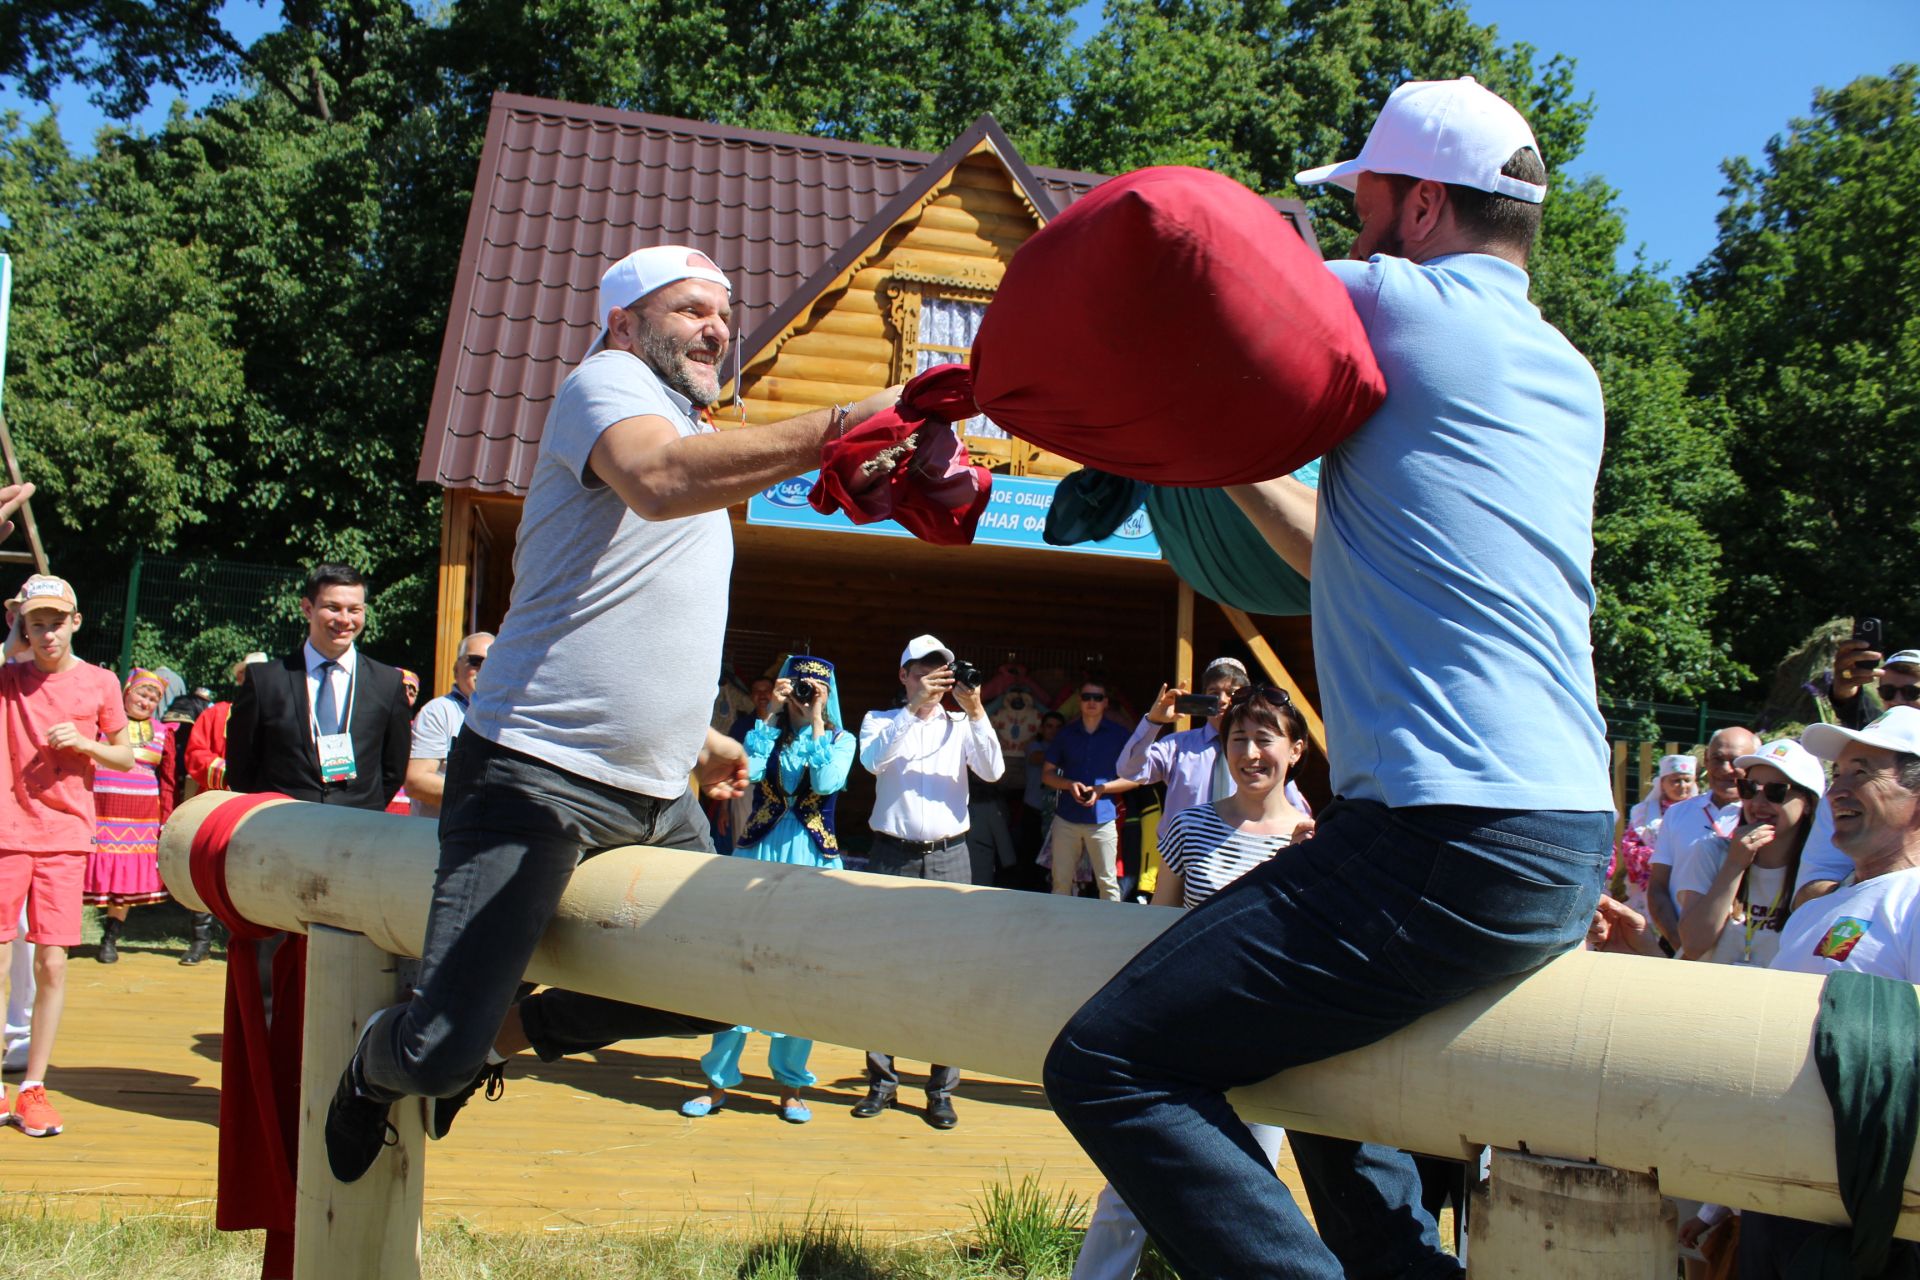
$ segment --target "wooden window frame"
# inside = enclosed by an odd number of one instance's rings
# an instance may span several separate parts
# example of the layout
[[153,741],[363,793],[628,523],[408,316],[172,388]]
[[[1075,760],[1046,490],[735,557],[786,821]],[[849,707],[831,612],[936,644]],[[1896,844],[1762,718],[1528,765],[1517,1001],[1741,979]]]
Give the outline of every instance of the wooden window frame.
[[[893,382],[902,382],[914,376],[921,347],[919,336],[922,301],[930,297],[985,306],[992,302],[999,275],[983,263],[982,271],[976,274],[927,270],[909,265],[898,265],[880,287],[883,314],[892,333],[895,348],[891,372]],[[1013,475],[1025,475],[1039,450],[1017,439],[984,437],[967,434],[962,437],[974,461],[992,471]]]

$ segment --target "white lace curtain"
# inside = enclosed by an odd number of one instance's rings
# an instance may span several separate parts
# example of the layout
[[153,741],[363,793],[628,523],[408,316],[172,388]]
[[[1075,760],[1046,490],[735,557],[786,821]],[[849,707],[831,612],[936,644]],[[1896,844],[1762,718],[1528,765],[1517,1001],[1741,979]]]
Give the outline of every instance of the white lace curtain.
[[[986,310],[985,304],[923,295],[919,312],[918,345],[915,374],[942,363],[964,362],[974,342]],[[1005,440],[1008,435],[983,414],[956,424],[962,435]]]

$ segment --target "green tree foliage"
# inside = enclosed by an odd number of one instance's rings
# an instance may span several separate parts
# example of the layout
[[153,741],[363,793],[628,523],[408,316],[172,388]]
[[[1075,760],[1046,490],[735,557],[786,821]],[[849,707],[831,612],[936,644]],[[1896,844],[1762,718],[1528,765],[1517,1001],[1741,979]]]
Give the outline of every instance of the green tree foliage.
[[1890,643],[1920,644],[1920,513],[1912,499],[1920,484],[1920,241],[1920,68],[1902,64],[1885,77],[1864,77],[1840,89],[1815,93],[1812,111],[1767,145],[1763,162],[1730,161],[1718,245],[1690,282],[1698,318],[1691,361],[1699,395],[1722,403],[1738,427],[1733,458],[1750,494],[1716,524],[1732,570],[1729,613],[1737,650],[1769,669],[1819,623],[1834,616],[1877,615],[1885,619]]

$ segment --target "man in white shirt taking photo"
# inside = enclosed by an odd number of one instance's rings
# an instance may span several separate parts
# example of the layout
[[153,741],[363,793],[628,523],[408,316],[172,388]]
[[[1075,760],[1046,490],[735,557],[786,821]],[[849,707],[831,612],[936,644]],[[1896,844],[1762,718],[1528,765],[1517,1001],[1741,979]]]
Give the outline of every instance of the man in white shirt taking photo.
[[[859,760],[877,779],[868,870],[874,873],[971,884],[971,863],[966,841],[969,825],[967,770],[988,782],[998,781],[1004,770],[1003,752],[976,688],[955,682],[953,652],[929,634],[912,639],[901,655],[899,677],[907,695],[904,707],[867,713],[859,733]],[[872,1118],[893,1105],[899,1082],[891,1054],[868,1051],[869,1093],[852,1109],[855,1117]],[[949,1097],[958,1080],[958,1069],[937,1064],[930,1067],[925,1118],[936,1129],[952,1129],[958,1122]],[[962,711],[949,713],[943,703],[949,692]]]

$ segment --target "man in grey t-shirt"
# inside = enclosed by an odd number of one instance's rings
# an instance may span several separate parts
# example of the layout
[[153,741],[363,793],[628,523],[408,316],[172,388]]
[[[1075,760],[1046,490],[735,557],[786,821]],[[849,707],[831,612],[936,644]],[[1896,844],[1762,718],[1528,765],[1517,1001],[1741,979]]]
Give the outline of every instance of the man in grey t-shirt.
[[631,252],[601,277],[598,338],[551,406],[517,536],[512,600],[447,768],[440,822],[441,855],[415,996],[372,1017],[341,1079],[325,1122],[329,1164],[340,1181],[356,1181],[380,1154],[391,1103],[406,1094],[436,1097],[427,1132],[439,1138],[477,1087],[496,1088],[505,1056],[531,1046],[545,1060],[631,1038],[719,1029],[723,1025],[562,991],[545,991],[514,1004],[526,966],[580,858],[636,843],[712,852],[710,835],[688,775],[712,798],[731,799],[748,781],[743,747],[707,725],[720,661],[733,550],[726,507],[817,465],[823,444],[898,399],[897,387],[859,402],[721,436],[695,415],[720,396],[719,370],[729,342],[730,285],[706,255],[682,245]]

